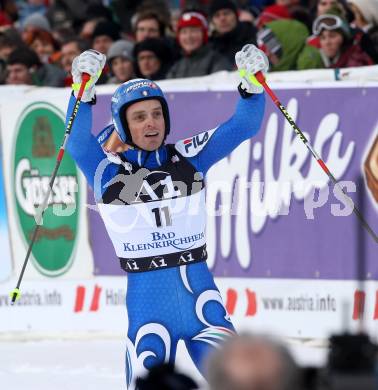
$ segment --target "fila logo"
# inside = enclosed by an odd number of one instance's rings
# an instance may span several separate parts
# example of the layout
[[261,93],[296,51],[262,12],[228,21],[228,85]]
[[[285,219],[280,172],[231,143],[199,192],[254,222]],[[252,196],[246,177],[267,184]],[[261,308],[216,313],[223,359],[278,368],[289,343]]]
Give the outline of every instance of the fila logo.
[[209,133],[207,132],[205,132],[183,141],[183,142],[185,146],[184,146],[186,153],[189,153],[189,151],[192,147],[194,150],[201,146],[206,142],[207,142],[209,138]]
[[217,128],[216,128],[203,132],[190,138],[178,141],[175,145],[176,150],[178,150],[183,156],[188,157],[192,157],[198,154],[205,146],[210,139]]

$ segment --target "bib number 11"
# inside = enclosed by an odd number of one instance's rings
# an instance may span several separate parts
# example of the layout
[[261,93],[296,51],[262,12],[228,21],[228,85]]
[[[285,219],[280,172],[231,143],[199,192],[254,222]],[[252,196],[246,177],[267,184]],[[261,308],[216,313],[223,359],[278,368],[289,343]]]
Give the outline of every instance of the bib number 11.
[[167,226],[171,226],[172,222],[168,206],[164,206],[166,207],[159,208],[155,208],[151,210],[155,216],[156,224],[157,227]]

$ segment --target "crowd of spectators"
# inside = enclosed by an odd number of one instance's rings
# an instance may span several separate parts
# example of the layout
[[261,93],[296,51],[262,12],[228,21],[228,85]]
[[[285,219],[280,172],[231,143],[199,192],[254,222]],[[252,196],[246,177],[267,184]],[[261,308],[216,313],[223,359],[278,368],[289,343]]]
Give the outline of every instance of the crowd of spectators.
[[99,84],[124,82],[135,77],[144,77],[156,80],[207,75],[218,71],[235,69],[234,54],[248,43],[256,44],[268,55],[271,71],[279,71],[364,66],[378,63],[378,0],[175,0],[89,0],[84,2],[69,0],[1,0],[0,5],[0,84],[24,84],[42,86],[70,86],[72,82],[70,71],[73,58],[85,50],[91,48],[107,55],[107,64],[100,79]]

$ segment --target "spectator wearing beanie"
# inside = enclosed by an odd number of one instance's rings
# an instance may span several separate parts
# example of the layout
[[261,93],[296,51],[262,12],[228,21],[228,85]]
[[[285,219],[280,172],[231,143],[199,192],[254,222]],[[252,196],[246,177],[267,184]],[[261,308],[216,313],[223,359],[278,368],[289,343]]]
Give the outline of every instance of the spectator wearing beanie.
[[51,27],[49,22],[47,18],[44,16],[40,14],[32,14],[25,19],[22,25],[22,29],[21,36],[24,41],[27,36],[27,35],[36,30],[43,30],[49,32],[51,32]]
[[[101,21],[97,23],[92,35],[92,49],[99,51],[101,53],[106,55],[111,46],[115,41],[119,39],[119,30],[118,25],[112,22],[106,21]],[[99,79],[96,83],[99,85],[107,83],[109,76],[109,67],[106,65],[103,70]]]
[[283,19],[291,19],[290,12],[289,14],[288,8],[282,5],[274,5],[264,8],[264,9],[259,16],[257,20],[257,28],[260,29],[266,25],[264,24],[266,24],[273,21]]
[[32,50],[28,48],[23,48],[21,49],[16,49],[9,55],[7,63],[7,71],[6,84],[16,85],[17,84],[23,84],[40,86],[63,87],[65,74],[63,70],[51,64],[42,64],[39,59],[37,54]]
[[113,42],[119,39],[119,29],[117,25],[111,22],[105,21],[103,22],[99,22],[96,26],[93,32],[92,39],[92,48],[98,51],[103,54],[106,54]]
[[277,0],[275,1],[276,5],[288,7],[286,8],[290,9],[296,6],[301,3],[301,0]]
[[136,44],[134,48],[134,55],[136,67],[135,72],[137,77],[147,78],[151,80],[161,80],[166,78],[167,72],[171,65],[171,51],[165,40],[160,38],[150,38]]
[[324,63],[327,68],[336,68],[353,67],[371,65],[374,63],[367,53],[364,52],[358,42],[354,41],[350,27],[337,8],[331,8],[326,15],[324,14],[316,18],[313,25],[313,31],[315,35],[319,36],[320,40],[320,50]]
[[107,54],[107,58],[112,76],[108,81],[107,84],[116,84],[125,82],[133,78],[134,76],[133,56],[132,53],[134,45],[130,42],[125,40],[118,40],[112,44]]
[[378,0],[349,0],[348,3],[353,15],[352,25],[359,31],[363,32],[360,44],[363,50],[373,59],[376,64],[378,63]]
[[177,28],[177,39],[183,53],[183,57],[174,64],[168,73],[167,78],[193,77],[206,75],[223,70],[232,70],[233,64],[224,56],[215,51],[212,47],[207,44],[208,38],[208,30],[206,18],[201,13],[195,12],[185,12],[178,21]]
[[18,17],[18,18],[22,26],[24,23],[29,17],[37,15],[42,16],[46,13],[47,7],[46,9],[45,1],[41,0],[37,1],[17,1]]
[[209,10],[209,14],[210,20],[214,28],[213,32],[210,38],[210,42],[214,50],[227,57],[230,63],[234,64],[234,59],[236,52],[240,50],[244,45],[249,43],[256,44],[256,29],[252,23],[248,22],[240,22],[238,19],[238,14],[236,6],[234,2],[230,0],[214,0],[210,3]]

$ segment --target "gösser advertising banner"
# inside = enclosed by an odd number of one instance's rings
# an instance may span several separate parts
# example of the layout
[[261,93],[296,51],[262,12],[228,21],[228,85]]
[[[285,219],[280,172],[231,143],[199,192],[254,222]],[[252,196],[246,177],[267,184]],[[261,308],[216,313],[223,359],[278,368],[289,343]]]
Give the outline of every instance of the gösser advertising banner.
[[[210,170],[207,177],[208,247],[208,264],[218,279],[219,288],[236,325],[274,331],[293,337],[326,337],[328,332],[341,329],[344,317],[355,325],[364,308],[367,326],[373,334],[378,317],[377,290],[378,269],[376,244],[351,213],[351,206],[330,184],[327,177],[271,101],[267,97],[265,117],[259,134],[246,142]],[[46,221],[26,275],[26,288],[32,279],[47,280],[44,285],[61,293],[63,313],[54,311],[57,328],[67,330],[61,319],[68,314],[73,314],[72,327],[120,331],[124,329],[124,303],[125,278],[108,278],[123,275],[99,216],[95,209],[91,190],[84,185],[83,177],[68,157],[61,171],[51,202],[55,207],[55,212],[47,213]],[[358,205],[374,230],[378,231],[378,116],[373,108],[378,97],[378,87],[338,87],[337,82],[323,88],[300,86],[296,89],[277,89],[280,100],[348,194]],[[44,90],[43,94],[36,90],[21,101],[2,102],[0,111],[3,142],[5,178],[15,270],[21,269],[34,214],[54,159],[52,150],[60,145],[64,129],[63,123],[69,91]],[[232,114],[239,95],[234,91],[194,92],[176,92],[173,87],[166,93],[171,112],[172,126],[170,143],[185,138],[187,147],[195,149],[206,142],[206,134],[191,138],[195,134],[212,129]],[[110,94],[100,94],[94,110],[93,133],[97,134],[110,120]],[[98,314],[96,321],[84,322],[87,313]],[[38,330],[41,325],[37,322],[28,326]],[[118,322],[114,319],[115,312],[123,319]],[[356,283],[359,278],[365,281],[365,286]],[[94,280],[84,281],[92,275],[96,276]],[[105,320],[111,312],[113,321]],[[48,281],[52,277],[63,282]]]
[[[65,127],[65,109],[66,99],[49,99],[40,100],[35,90],[35,95],[30,94],[21,99],[12,99],[9,103],[2,102],[1,120],[4,160],[4,174],[11,235],[11,239],[15,265],[17,270],[21,269],[25,254],[33,233],[38,209],[42,204],[56,160],[56,155],[63,138]],[[49,277],[86,277],[92,274],[92,262],[88,255],[83,255],[87,249],[86,230],[85,206],[85,185],[73,160],[67,154],[61,164],[49,201],[49,207],[43,215],[43,224],[39,230],[32,252],[31,259],[26,276],[38,278]],[[48,103],[49,100],[56,104]]]

